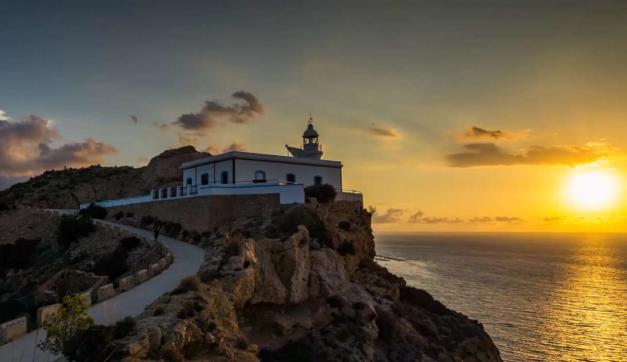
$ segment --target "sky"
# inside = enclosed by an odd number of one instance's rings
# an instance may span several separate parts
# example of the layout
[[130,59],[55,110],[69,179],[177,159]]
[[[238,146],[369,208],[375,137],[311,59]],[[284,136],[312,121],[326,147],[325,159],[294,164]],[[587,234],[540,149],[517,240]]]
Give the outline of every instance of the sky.
[[[285,155],[285,143],[297,145],[311,112],[327,158],[343,161],[344,187],[364,192],[365,204],[377,210],[372,220],[376,231],[627,231],[627,7],[626,1],[509,1],[263,2],[201,2],[121,1],[31,2],[0,2],[0,187],[48,169],[94,164],[140,166],[165,149],[190,144],[213,153],[234,149]],[[612,197],[601,207],[582,207],[568,192],[575,178],[596,171],[611,179]]]

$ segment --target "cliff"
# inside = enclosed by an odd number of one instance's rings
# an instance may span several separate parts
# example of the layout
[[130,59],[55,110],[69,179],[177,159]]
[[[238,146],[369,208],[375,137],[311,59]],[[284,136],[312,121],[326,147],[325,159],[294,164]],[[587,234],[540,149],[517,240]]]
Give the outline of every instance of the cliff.
[[167,186],[181,183],[181,179],[179,167],[181,163],[208,156],[209,154],[196,151],[191,145],[175,149],[167,150],[152,158],[146,167],[136,168],[127,166],[117,167],[104,167],[96,165],[85,168],[48,171],[25,182],[14,185],[8,189],[0,192],[0,204],[28,206],[47,208],[78,208],[78,204],[107,199],[112,199],[137,195],[148,194],[151,188],[157,186]]
[[111,341],[105,349],[116,360],[136,361],[148,359],[242,361],[500,361],[499,352],[479,323],[445,307],[424,291],[407,286],[403,279],[395,276],[374,262],[375,249],[370,223],[370,214],[354,203],[337,202],[328,205],[310,204],[278,208],[250,218],[240,219],[214,230],[206,246],[207,251],[205,261],[197,276],[185,279],[176,290],[159,298],[138,317],[136,331],[127,337]]

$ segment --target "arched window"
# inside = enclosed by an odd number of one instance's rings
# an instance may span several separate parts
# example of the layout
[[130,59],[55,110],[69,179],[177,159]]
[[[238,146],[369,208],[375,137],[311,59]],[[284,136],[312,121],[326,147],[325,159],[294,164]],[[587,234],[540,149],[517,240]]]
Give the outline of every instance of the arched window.
[[191,177],[188,177],[186,180],[186,185],[192,185],[193,183],[193,181]]
[[209,182],[209,177],[208,173],[203,173],[201,176],[201,185],[207,185]]
[[321,185],[322,183],[322,177],[320,176],[315,176],[314,179],[314,184],[317,185]]
[[255,173],[254,182],[266,182],[266,175],[265,171],[261,170],[257,170]]
[[288,173],[286,176],[286,178],[287,182],[291,183],[295,183],[296,182],[296,178],[294,174],[292,173]]
[[224,184],[228,184],[229,182],[229,175],[228,171],[222,171],[221,176],[221,183]]

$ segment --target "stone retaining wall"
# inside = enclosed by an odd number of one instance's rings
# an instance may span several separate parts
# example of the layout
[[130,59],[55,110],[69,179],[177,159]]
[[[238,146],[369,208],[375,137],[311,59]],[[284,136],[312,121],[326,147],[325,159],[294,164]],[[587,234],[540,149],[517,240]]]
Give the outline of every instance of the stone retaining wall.
[[13,340],[27,333],[27,321],[26,317],[22,317],[0,324],[0,345]]
[[[142,269],[129,276],[123,278],[118,281],[118,286],[117,291],[112,283],[106,284],[98,283],[88,290],[81,293],[81,297],[88,307],[94,303],[98,303],[110,298],[118,294],[131,289],[136,286],[159,274],[164,270],[167,269],[174,259],[170,252],[156,262],[150,265],[148,269]],[[0,345],[4,344],[22,336],[28,332],[27,317],[21,317],[16,319],[0,324]],[[56,303],[38,308],[37,313],[37,327],[43,327],[46,321],[57,313],[61,307],[61,303]],[[117,226],[108,224],[101,224],[102,226],[117,229]]]
[[39,327],[43,327],[45,323],[48,319],[56,314],[59,310],[61,306],[60,302],[55,304],[54,304],[38,308],[37,313],[37,326]]
[[280,207],[279,194],[261,194],[259,195],[224,195],[202,196],[169,200],[165,199],[158,202],[149,202],[108,208],[108,215],[114,215],[119,212],[129,212],[134,213],[136,217],[149,216],[155,217],[161,220],[179,223],[186,230],[200,233],[212,230],[216,227],[238,218],[259,215],[271,208]]

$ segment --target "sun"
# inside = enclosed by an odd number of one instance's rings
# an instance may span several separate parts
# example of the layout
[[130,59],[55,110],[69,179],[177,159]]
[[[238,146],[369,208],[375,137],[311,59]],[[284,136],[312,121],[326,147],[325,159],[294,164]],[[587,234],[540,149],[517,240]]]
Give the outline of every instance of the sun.
[[577,170],[567,181],[565,192],[565,199],[574,207],[578,209],[590,211],[598,211],[608,209],[617,201],[618,195],[618,181],[616,177],[608,171],[602,170]]

